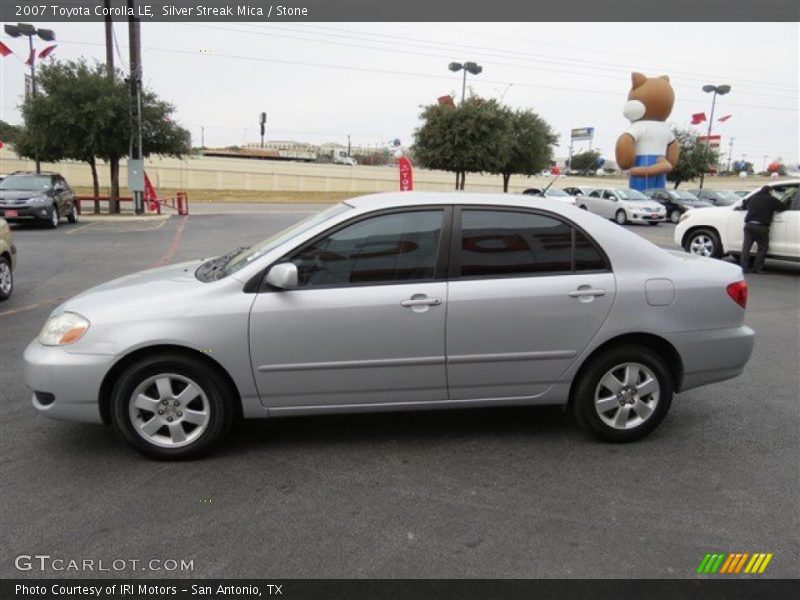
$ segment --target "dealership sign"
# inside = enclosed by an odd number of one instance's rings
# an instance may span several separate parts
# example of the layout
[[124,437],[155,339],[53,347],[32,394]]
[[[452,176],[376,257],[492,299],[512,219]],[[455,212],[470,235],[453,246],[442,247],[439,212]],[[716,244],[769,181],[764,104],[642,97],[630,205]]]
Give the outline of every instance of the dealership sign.
[[400,191],[413,191],[413,168],[410,161],[407,157],[403,156],[398,159]]
[[577,128],[571,130],[571,140],[593,140],[594,128],[592,127],[585,127],[583,128]]

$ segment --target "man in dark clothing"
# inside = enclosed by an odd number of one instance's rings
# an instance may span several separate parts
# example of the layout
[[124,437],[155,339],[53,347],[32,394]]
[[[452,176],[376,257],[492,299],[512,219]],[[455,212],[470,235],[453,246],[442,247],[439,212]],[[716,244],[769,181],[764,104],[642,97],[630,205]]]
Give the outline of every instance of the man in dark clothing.
[[[769,186],[765,186],[755,194],[746,199],[743,206],[747,211],[745,217],[743,245],[740,260],[740,264],[744,272],[761,273],[769,245],[769,235],[774,213],[785,211],[789,207],[783,203],[771,194]],[[752,269],[750,269],[750,252],[753,242],[757,243],[757,252]]]

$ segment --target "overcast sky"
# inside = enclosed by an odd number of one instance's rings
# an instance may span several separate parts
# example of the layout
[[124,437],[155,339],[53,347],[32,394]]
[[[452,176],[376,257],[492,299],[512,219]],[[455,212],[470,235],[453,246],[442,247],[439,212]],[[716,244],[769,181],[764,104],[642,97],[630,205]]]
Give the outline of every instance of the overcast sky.
[[[621,111],[630,85],[630,71],[639,70],[650,76],[669,74],[677,94],[671,122],[688,127],[691,113],[710,112],[711,96],[700,89],[705,83],[732,84],[731,94],[718,98],[716,117],[734,114],[726,123],[714,123],[714,133],[721,133],[725,155],[732,136],[734,161],[745,155],[758,166],[779,156],[795,167],[800,159],[799,140],[800,24],[672,23],[650,24],[540,23],[358,24],[354,23],[274,24],[196,23],[192,24],[147,23],[142,25],[144,83],[177,107],[177,120],[191,131],[194,143],[199,145],[202,125],[208,147],[258,141],[258,114],[268,112],[268,139],[287,139],[317,143],[332,141],[345,144],[350,133],[353,144],[378,145],[397,137],[410,145],[421,106],[448,92],[460,96],[462,75],[448,72],[448,62],[474,60],[483,66],[483,74],[468,77],[468,87],[483,97],[501,97],[512,106],[534,109],[562,136],[558,156],[566,156],[570,128],[592,126],[596,129],[595,146],[612,159],[615,139],[627,127]],[[104,36],[102,23],[40,23],[56,31],[59,46],[53,55],[60,59],[86,58],[104,60]],[[25,65],[12,55],[0,60],[1,119],[19,124]],[[118,46],[117,65],[124,69],[128,66],[127,23],[114,23]],[[26,53],[24,40],[1,38],[24,60]]]

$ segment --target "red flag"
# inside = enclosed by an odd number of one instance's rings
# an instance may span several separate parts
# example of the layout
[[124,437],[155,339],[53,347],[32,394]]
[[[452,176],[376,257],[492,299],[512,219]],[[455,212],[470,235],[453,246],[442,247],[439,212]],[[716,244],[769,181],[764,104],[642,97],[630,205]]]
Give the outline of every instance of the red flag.
[[38,58],[41,59],[47,58],[57,46],[58,45],[55,44],[48,46],[45,48],[38,54]]
[[408,158],[404,156],[399,158],[398,162],[400,185],[400,191],[413,191],[413,168]]
[[12,50],[7,46],[4,43],[0,42],[0,56],[5,57],[9,55],[9,54],[13,54]]
[[697,113],[692,115],[691,120],[691,124],[696,125],[706,121],[706,116],[704,112],[700,112],[702,113]]
[[30,49],[30,54],[28,60],[24,63],[27,64],[25,65],[32,66],[35,60],[36,53],[34,48]]
[[721,117],[717,120],[720,122],[724,122],[731,118],[732,116],[732,114],[728,114],[728,115]]
[[143,197],[144,195],[144,201],[148,203],[149,210],[152,212],[156,212],[158,209],[158,204],[159,200],[157,194],[157,193],[148,176],[145,171],[144,175],[144,179],[145,187]]

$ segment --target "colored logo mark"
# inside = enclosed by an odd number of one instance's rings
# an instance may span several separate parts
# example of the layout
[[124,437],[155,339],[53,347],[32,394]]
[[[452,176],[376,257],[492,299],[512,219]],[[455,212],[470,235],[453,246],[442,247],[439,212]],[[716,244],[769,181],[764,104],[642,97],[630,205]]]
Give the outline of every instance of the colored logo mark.
[[760,574],[764,572],[773,557],[773,553],[707,553],[704,557],[697,569],[696,573],[701,574]]

